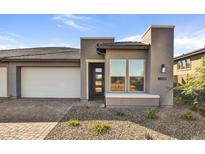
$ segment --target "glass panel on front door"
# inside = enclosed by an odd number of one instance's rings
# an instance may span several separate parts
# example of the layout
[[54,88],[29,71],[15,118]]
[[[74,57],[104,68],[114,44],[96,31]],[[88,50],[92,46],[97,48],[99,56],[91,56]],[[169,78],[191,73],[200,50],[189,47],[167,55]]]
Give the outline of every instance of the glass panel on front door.
[[103,77],[102,79],[103,73],[102,75],[103,71],[102,68],[95,68],[95,93],[102,93],[103,89],[102,91],[103,87],[101,86],[103,86],[102,82],[104,81],[102,81]]
[[91,99],[100,98],[104,97],[104,64],[102,63],[90,63],[89,66],[89,98]]

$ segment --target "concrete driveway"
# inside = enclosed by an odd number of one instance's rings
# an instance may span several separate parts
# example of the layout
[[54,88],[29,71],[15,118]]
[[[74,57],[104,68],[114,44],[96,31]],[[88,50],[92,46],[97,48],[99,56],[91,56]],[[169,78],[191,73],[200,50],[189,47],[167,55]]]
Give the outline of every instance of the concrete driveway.
[[75,104],[79,102],[79,100],[71,99],[24,99],[6,100],[6,99],[0,101],[0,140],[31,140],[41,140],[45,138],[45,137],[52,129],[57,123],[68,111],[71,108],[72,104]]

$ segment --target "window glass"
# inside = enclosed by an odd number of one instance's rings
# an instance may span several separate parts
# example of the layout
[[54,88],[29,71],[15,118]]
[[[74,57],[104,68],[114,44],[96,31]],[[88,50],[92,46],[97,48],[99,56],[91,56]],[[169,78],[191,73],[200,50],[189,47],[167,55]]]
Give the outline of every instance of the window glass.
[[126,60],[115,59],[113,60],[114,59],[110,60],[110,70],[111,86],[111,91],[125,91],[125,85],[126,69]]
[[184,60],[182,60],[182,69],[186,68],[186,61]]
[[96,79],[102,79],[102,74],[96,74]]
[[102,92],[102,88],[100,87],[96,87],[95,90],[95,92],[100,93],[98,92]]
[[142,59],[136,59],[134,60],[129,60],[129,91],[134,92],[140,91],[144,91],[144,70],[145,72],[144,67],[144,60]]
[[125,77],[111,77],[111,91],[125,91]]
[[96,73],[101,73],[102,72],[102,68],[97,68],[95,69]]
[[129,76],[144,76],[144,60],[129,60]]
[[191,67],[191,63],[190,59],[186,59],[186,68],[190,68]]
[[181,69],[181,61],[178,61],[177,64],[177,69]]
[[130,86],[129,90],[132,92],[140,91],[144,91],[144,77],[130,77]]
[[102,86],[102,81],[95,81],[95,85],[98,86]]
[[116,59],[114,60],[110,60],[110,76],[125,76],[126,74],[126,60],[122,60]]

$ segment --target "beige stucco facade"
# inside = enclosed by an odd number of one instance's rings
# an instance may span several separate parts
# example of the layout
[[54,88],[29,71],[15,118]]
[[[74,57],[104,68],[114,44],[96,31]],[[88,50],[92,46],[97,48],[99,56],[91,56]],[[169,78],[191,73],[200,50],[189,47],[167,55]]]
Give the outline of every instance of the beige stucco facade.
[[[104,63],[105,67],[105,102],[108,107],[119,106],[169,106],[173,105],[173,92],[167,89],[172,86],[173,82],[173,54],[174,32],[174,26],[151,26],[142,37],[142,41],[148,45],[149,45],[149,48],[144,49],[140,46],[132,47],[123,46],[115,47],[110,47],[106,48],[106,53],[102,55],[97,55],[96,50],[98,43],[114,43],[114,39],[110,39],[96,38],[95,39],[89,38],[85,38],[81,39],[81,77],[82,81],[81,90],[81,100],[89,100],[88,88],[89,90],[88,77],[88,67],[87,62],[97,62]],[[126,93],[130,95],[127,89],[123,92],[118,92],[118,96],[113,96],[116,92],[110,91],[110,59],[127,59],[125,60],[134,59],[145,59],[145,91],[141,93],[135,93],[131,94],[131,98],[127,97]],[[166,72],[164,73],[161,72],[161,67],[163,64],[166,68]],[[148,95],[141,95],[146,94]],[[128,80],[125,81],[128,82]]]
[[[102,67],[103,83],[103,90],[101,93],[107,107],[147,106],[151,107],[152,106],[158,107],[159,106],[169,106],[173,105],[173,92],[167,89],[173,85],[173,54],[174,32],[174,26],[154,26],[149,27],[142,37],[142,42],[115,42],[114,37],[101,37],[81,38],[79,55],[76,56],[76,49],[69,52],[64,52],[64,48],[58,49],[62,51],[53,55],[52,53],[48,54],[50,50],[56,50],[48,48],[48,53],[43,51],[46,49],[38,49],[39,55],[34,52],[30,55],[23,50],[21,51],[24,55],[11,58],[1,58],[0,67],[7,67],[7,77],[8,75],[7,85],[8,97],[14,97],[16,98],[21,97],[21,80],[22,82],[21,73],[21,68],[26,67],[75,67],[80,68],[80,99],[83,101],[89,101],[92,90],[96,88],[97,86],[93,88],[91,82],[100,73],[93,74],[92,69],[96,69],[94,65]],[[111,83],[110,74],[110,61],[114,59],[123,59],[126,61],[125,90],[120,92],[111,91],[110,87]],[[129,67],[128,62],[133,59],[143,59],[144,63],[143,78],[140,84],[143,84],[143,90],[135,90],[135,92],[131,92],[128,88],[130,78],[128,73]],[[162,65],[167,70],[162,73]],[[134,86],[138,85],[135,81]],[[63,52],[63,55],[59,55]]]
[[104,63],[104,56],[102,55],[97,54],[96,50],[98,42],[99,43],[112,43],[114,42],[114,38],[81,38],[81,56],[80,60],[81,76],[81,100],[84,101],[88,101],[89,97],[88,91],[89,91],[88,83],[89,85],[88,72],[89,72],[88,63]]

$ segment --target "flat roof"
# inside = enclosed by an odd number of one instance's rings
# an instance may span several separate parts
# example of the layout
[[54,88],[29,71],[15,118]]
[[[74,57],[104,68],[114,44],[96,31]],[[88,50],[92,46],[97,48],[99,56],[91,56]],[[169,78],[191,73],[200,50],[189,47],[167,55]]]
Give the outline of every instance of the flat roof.
[[83,39],[91,39],[89,40],[98,39],[113,39],[114,41],[115,37],[80,37],[81,41]]
[[143,34],[142,37],[143,38],[148,31],[152,28],[175,28],[175,26],[173,25],[150,25]]
[[96,46],[99,48],[106,48],[104,49],[109,48],[122,48],[120,47],[125,48],[129,47],[127,48],[132,47],[143,46],[147,48],[149,47],[149,44],[147,43],[135,41],[127,41],[123,42],[119,42],[107,43],[100,43]]

